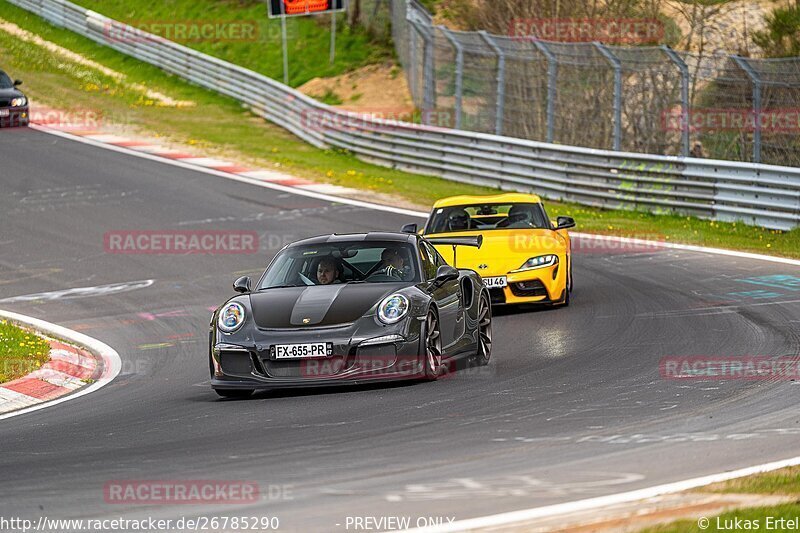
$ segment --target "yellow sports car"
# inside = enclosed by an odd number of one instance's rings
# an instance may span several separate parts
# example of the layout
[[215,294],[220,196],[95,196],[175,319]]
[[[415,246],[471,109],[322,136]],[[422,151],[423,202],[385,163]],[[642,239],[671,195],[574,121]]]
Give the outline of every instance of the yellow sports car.
[[[516,193],[488,196],[456,196],[437,201],[421,233],[426,237],[484,236],[482,248],[467,248],[444,245],[435,246],[447,262],[456,267],[474,270],[480,274],[490,291],[492,302],[496,304],[512,304],[535,303],[569,305],[572,280],[571,242],[567,229],[576,226],[572,217],[559,217],[555,225],[549,219],[540,198],[535,195]],[[403,229],[417,231],[413,225]]]

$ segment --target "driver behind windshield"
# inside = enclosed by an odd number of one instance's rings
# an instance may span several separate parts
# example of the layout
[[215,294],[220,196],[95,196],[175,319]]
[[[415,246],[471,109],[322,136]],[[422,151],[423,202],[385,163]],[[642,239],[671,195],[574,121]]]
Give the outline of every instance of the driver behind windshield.
[[381,263],[379,267],[378,272],[386,275],[395,277],[401,280],[403,279],[405,275],[404,270],[405,262],[399,250],[393,247],[388,247],[381,253]]
[[508,213],[507,221],[502,225],[508,228],[533,228],[537,227],[536,218],[537,218],[534,210],[534,206],[527,204],[518,204],[511,207]]
[[316,274],[317,280],[320,285],[327,285],[340,282],[339,278],[342,272],[341,267],[334,258],[329,256],[321,259],[318,265]]

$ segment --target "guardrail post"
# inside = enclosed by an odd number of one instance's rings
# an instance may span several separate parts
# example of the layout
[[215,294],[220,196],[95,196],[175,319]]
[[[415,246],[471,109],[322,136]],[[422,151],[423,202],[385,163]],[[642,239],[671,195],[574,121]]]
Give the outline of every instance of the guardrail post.
[[454,48],[456,52],[455,92],[455,129],[462,129],[463,90],[463,80],[464,60],[463,47],[460,43],[445,26],[438,26],[444,35]]
[[497,76],[496,80],[497,86],[495,124],[495,135],[503,135],[505,99],[505,54],[502,49],[498,46],[492,37],[485,31],[480,31],[479,33],[490,47],[492,48],[498,59]]
[[762,153],[762,126],[761,122],[762,102],[762,96],[761,79],[758,74],[747,61],[746,59],[740,56],[732,56],[737,63],[748,76],[753,84],[753,102],[754,124],[753,153],[753,163],[761,163]]
[[683,59],[671,48],[667,45],[662,45],[662,49],[670,60],[677,66],[681,73],[681,129],[682,133],[681,146],[681,156],[688,157],[690,149],[689,127],[690,125],[689,118],[689,93],[690,77],[688,67]]
[[608,61],[614,70],[614,100],[613,104],[614,120],[613,146],[612,150],[619,151],[621,147],[622,116],[622,79],[621,64],[619,60],[609,49],[599,42],[592,43]]
[[532,41],[537,49],[546,57],[548,65],[547,90],[546,116],[547,124],[546,142],[550,143],[554,143],[554,134],[555,110],[558,62],[555,56],[544,43],[536,39]]

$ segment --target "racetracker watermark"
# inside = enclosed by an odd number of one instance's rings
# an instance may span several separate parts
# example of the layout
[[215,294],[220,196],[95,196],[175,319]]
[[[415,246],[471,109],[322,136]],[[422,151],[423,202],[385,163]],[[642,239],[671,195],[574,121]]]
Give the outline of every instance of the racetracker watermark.
[[659,365],[660,374],[663,379],[678,380],[701,379],[701,380],[716,379],[771,380],[794,380],[800,378],[800,356],[790,357],[749,356],[739,357],[704,356],[676,357],[670,356],[661,359]]
[[[663,251],[663,243],[667,242],[664,236],[659,234],[632,234],[624,236],[605,236],[601,235],[583,236],[571,236],[571,250],[574,255],[587,254],[618,254],[641,253],[652,253]],[[541,254],[555,253],[564,245],[548,235],[538,235],[519,232],[508,236],[509,247],[512,252],[543,253]]]
[[104,233],[104,248],[107,254],[171,254],[175,255],[196,254],[256,254],[259,249],[259,237],[256,231],[196,230],[170,230],[166,231],[150,230],[142,231],[113,231]]
[[[391,380],[420,379],[426,376],[426,362],[423,356],[412,354],[387,354],[385,348],[375,347],[370,347],[372,354],[358,353],[352,362],[338,356],[303,359],[300,363],[300,375],[305,378],[373,380],[386,379]],[[456,361],[450,360],[444,360],[439,374],[440,379],[459,375],[492,373],[489,367],[472,364],[469,360]],[[375,348],[381,349],[385,353],[375,353]],[[362,347],[359,352],[368,350]]]
[[661,113],[662,129],[666,131],[734,131],[753,132],[759,129],[764,132],[785,133],[800,133],[800,108],[767,109],[757,112],[751,109],[717,108],[691,109],[686,115],[679,109],[672,108]]
[[448,110],[427,110],[415,111],[403,108],[365,108],[357,111],[339,110],[321,110],[311,109],[302,111],[300,116],[302,127],[307,130],[316,131],[338,130],[355,131],[367,130],[378,131],[394,131],[406,127],[411,123],[423,124],[434,127],[451,128],[455,126],[455,116],[453,112]]
[[110,42],[127,43],[160,42],[169,41],[181,43],[214,42],[255,42],[259,40],[260,26],[258,22],[254,20],[227,21],[218,20],[136,20],[125,23],[114,21],[107,21],[104,26],[103,31],[105,39]]
[[34,108],[31,112],[30,117],[30,121],[35,124],[53,127],[61,127],[78,128],[95,129],[101,127],[106,120],[103,114],[96,111],[86,110],[69,111],[53,110],[48,109],[42,110]]
[[106,503],[111,504],[249,504],[265,500],[292,500],[292,487],[285,485],[269,485],[263,493],[258,483],[254,481],[214,480],[112,480],[103,485],[103,498]]
[[515,18],[510,22],[509,34],[512,38],[520,40],[535,40],[578,43],[599,42],[610,44],[652,44],[662,41],[665,35],[665,28],[662,22],[656,19],[616,18],[549,18],[533,19]]

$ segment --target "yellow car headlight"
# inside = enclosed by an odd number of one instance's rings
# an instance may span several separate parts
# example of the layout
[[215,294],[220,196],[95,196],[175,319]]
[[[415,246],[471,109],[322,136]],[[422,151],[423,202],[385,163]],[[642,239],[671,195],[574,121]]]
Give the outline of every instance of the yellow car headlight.
[[517,270],[529,270],[541,268],[550,267],[558,264],[559,260],[557,255],[551,254],[534,257],[529,259]]

